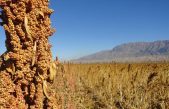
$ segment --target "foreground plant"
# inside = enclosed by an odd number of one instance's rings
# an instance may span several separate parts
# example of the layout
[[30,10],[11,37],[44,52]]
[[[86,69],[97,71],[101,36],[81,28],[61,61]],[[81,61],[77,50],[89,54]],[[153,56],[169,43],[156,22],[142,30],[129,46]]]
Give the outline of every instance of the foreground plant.
[[53,34],[54,30],[50,26],[51,22],[50,21],[50,16],[54,10],[48,8],[49,2],[48,0],[0,0],[0,6],[2,10],[0,17],[2,20],[1,25],[4,27],[6,35],[6,45],[7,51],[1,56],[0,61],[0,108],[3,109],[9,108],[10,109],[47,109],[45,108],[52,109],[52,108],[56,109],[58,108],[54,91],[52,90],[51,85],[53,77],[50,76],[55,74],[53,73],[50,66],[52,61],[52,57],[50,49],[50,45],[48,41],[49,36]]

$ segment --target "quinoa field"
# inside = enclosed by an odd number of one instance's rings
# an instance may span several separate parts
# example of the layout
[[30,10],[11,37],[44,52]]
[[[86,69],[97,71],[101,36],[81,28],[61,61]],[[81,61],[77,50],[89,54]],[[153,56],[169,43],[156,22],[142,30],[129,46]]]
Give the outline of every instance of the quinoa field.
[[81,64],[65,63],[64,66],[64,70],[62,69],[57,73],[56,78],[57,83],[55,83],[56,87],[57,96],[60,102],[60,108],[65,109],[123,109],[169,109],[169,63],[140,63],[136,64],[118,63],[107,63],[101,64],[103,63],[89,64]]

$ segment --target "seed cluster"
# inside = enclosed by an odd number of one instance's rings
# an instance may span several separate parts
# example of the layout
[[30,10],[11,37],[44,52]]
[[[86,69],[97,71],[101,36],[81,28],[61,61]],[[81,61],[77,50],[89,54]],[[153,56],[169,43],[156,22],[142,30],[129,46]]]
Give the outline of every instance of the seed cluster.
[[[50,86],[51,79],[51,75],[54,75],[54,70],[51,70],[52,57],[50,49],[51,46],[48,41],[49,36],[50,36],[54,33],[54,29],[51,28],[50,16],[53,12],[53,10],[48,8],[49,2],[48,0],[0,0],[0,6],[2,11],[0,16],[2,20],[1,25],[4,27],[6,35],[6,45],[7,51],[1,56],[0,61],[0,78],[5,82],[3,83],[0,82],[0,90],[6,93],[0,94],[0,98],[3,98],[0,102],[0,108],[11,108],[28,109],[26,108],[33,109],[41,109],[45,108],[52,109],[52,108],[56,109],[57,105],[54,92],[47,86]],[[9,105],[10,100],[15,102],[11,103],[14,105]]]

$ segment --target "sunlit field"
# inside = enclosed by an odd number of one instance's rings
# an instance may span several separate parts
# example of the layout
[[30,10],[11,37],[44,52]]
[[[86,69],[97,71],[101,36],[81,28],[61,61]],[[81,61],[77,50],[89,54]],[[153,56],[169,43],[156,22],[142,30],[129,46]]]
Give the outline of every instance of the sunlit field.
[[60,105],[60,108],[65,109],[63,108],[74,109],[169,109],[169,63],[149,63],[127,64],[114,63],[100,64],[101,63],[95,64],[78,64],[66,63],[64,65],[64,69],[60,67],[60,71],[57,73],[55,85],[56,85],[57,98]]

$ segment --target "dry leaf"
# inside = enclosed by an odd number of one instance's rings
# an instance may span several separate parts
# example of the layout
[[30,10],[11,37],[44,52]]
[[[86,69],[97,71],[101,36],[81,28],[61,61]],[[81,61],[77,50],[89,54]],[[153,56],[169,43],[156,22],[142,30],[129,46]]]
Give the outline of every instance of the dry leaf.
[[32,41],[32,37],[31,37],[29,28],[28,23],[28,19],[25,15],[24,21],[24,25],[27,33],[28,38]]
[[47,84],[46,80],[43,80],[43,91],[46,97],[50,100],[50,98],[47,92]]
[[42,11],[38,11],[38,13],[41,17],[42,16],[43,19],[44,17],[44,13]]
[[44,77],[38,73],[39,77],[43,80],[43,91],[46,97],[50,100],[50,98],[47,92],[47,83],[45,79],[44,81]]
[[36,58],[35,55],[32,57],[32,64],[30,65],[34,66]]
[[50,66],[50,80],[52,80],[53,81],[56,75],[56,71],[57,73],[56,69],[57,71],[56,66],[56,65],[53,61]]
[[37,41],[35,41],[34,44],[33,51],[36,52],[37,50]]
[[33,53],[32,62],[32,66],[35,64],[36,58],[37,44],[37,42],[35,41],[33,49]]

